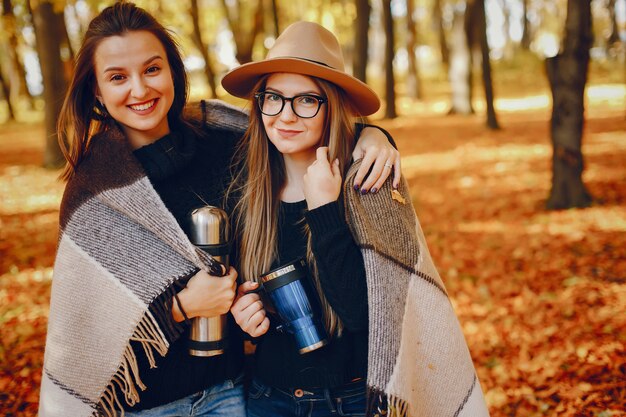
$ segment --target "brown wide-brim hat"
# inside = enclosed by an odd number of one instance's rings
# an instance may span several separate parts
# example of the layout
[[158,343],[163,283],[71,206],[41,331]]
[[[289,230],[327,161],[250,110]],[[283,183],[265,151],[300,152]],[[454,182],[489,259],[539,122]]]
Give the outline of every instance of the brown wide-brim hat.
[[285,29],[268,52],[265,60],[244,64],[232,70],[225,75],[221,82],[226,91],[237,97],[250,99],[255,85],[263,76],[273,73],[292,73],[316,77],[332,83],[343,89],[354,108],[360,115],[366,116],[374,113],[380,108],[380,100],[376,93],[368,86],[356,78],[346,73],[341,48],[337,39],[331,32],[316,23],[303,21],[294,23]]

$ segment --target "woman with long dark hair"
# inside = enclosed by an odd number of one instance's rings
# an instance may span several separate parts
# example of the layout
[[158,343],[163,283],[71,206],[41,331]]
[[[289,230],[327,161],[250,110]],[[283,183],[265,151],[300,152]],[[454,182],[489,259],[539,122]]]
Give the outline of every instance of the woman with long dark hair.
[[[231,158],[249,119],[245,113],[218,101],[188,108],[189,116],[183,114],[187,103],[188,83],[179,48],[169,32],[147,12],[131,3],[121,2],[103,10],[88,26],[58,125],[59,136],[68,164],[62,176],[67,182],[60,213],[60,237],[53,278],[48,331],[42,378],[40,416],[142,415],[157,416],[246,416],[242,382],[243,348],[236,331],[230,331],[229,344],[221,346],[223,354],[206,357],[190,356],[187,342],[191,319],[226,315],[234,299],[237,271],[224,267],[189,241],[188,216],[191,210],[207,205],[229,208],[223,197],[231,178]],[[364,148],[392,148],[382,133]]]

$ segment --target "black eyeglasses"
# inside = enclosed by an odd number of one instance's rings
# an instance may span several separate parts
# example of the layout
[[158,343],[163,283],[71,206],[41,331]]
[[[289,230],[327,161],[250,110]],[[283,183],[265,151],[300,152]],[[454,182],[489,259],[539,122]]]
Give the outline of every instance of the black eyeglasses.
[[317,115],[321,107],[327,100],[326,98],[310,94],[303,94],[290,97],[285,97],[277,93],[265,91],[261,91],[254,94],[260,110],[265,116],[275,116],[281,113],[287,101],[291,101],[291,108],[296,115],[301,118],[312,118]]

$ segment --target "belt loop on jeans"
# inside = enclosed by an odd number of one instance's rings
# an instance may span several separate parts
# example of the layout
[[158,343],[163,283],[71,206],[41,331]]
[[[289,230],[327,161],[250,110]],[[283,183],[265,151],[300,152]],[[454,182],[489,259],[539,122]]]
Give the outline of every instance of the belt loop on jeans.
[[330,389],[325,389],[323,390],[324,394],[324,397],[328,405],[329,409],[332,413],[335,413],[336,412],[336,408],[335,403],[331,395]]

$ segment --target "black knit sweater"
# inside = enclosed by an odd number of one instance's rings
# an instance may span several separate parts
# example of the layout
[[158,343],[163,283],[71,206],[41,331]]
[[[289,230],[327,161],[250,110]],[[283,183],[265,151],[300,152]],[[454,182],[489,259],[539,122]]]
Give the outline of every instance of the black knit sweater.
[[[326,295],[346,326],[343,337],[333,339],[328,346],[308,355],[304,363],[300,357],[281,355],[260,356],[259,371],[276,361],[289,366],[272,368],[271,375],[282,383],[304,382],[306,386],[336,386],[352,378],[365,375],[367,362],[367,299],[362,258],[350,236],[344,221],[340,218],[337,204],[307,213],[307,220],[311,228],[315,252],[323,262],[317,262]],[[240,136],[232,132],[208,129],[201,135],[187,128],[181,128],[151,144],[138,149],[134,153],[162,200],[184,230],[188,230],[188,216],[191,210],[207,204],[224,207],[224,192],[232,179],[230,165]],[[244,356],[240,330],[229,315],[230,347],[225,354],[207,358],[194,357],[188,354],[186,334],[173,344],[165,357],[156,357],[157,367],[150,370],[149,364],[139,345],[134,346],[142,380],[148,389],[139,393],[141,401],[133,407],[125,405],[127,410],[135,411],[153,408],[182,398],[243,373]],[[287,227],[281,238],[281,258],[292,256],[287,250],[296,248],[299,256],[303,256],[306,243],[300,231]],[[292,365],[305,367],[312,366],[316,371],[299,373],[300,380],[282,379],[294,369]],[[288,220],[302,219],[304,203],[295,205]],[[237,265],[234,244],[231,253],[231,265]],[[343,272],[351,269],[358,271],[347,278]],[[357,124],[356,138],[364,127],[369,125]],[[394,146],[393,138],[384,130],[379,128]],[[270,346],[271,334],[263,345]],[[342,276],[342,280],[335,281],[332,276]],[[262,371],[259,376],[270,381]]]
[[[187,219],[191,210],[207,204],[222,207],[224,192],[230,181],[229,165],[239,137],[230,132],[212,130],[203,135],[198,135],[190,129],[180,129],[134,152],[162,200],[184,230],[188,227]],[[185,334],[173,344],[165,357],[156,356],[157,368],[150,369],[145,354],[139,354],[142,348],[138,345],[134,346],[142,380],[148,388],[144,391],[140,391],[140,402],[132,408],[127,406],[127,410],[140,410],[147,409],[168,403],[200,391],[225,380],[234,378],[243,371],[243,349],[241,340],[232,340],[240,334],[233,320],[230,320],[229,336],[231,339],[229,348],[225,354],[212,357],[196,357],[189,355],[187,345],[188,335]]]
[[270,386],[281,388],[301,388],[334,387],[347,383],[353,379],[366,376],[367,368],[368,323],[367,290],[362,256],[351,235],[342,213],[339,202],[329,203],[307,213],[305,200],[297,203],[281,203],[278,230],[278,260],[274,263],[273,268],[300,257],[306,257],[306,239],[303,229],[303,217],[310,228],[314,253],[324,294],[345,326],[341,337],[333,336],[328,345],[306,354],[299,354],[292,335],[273,330],[277,323],[273,317],[271,330],[259,339],[255,355],[254,376]]

